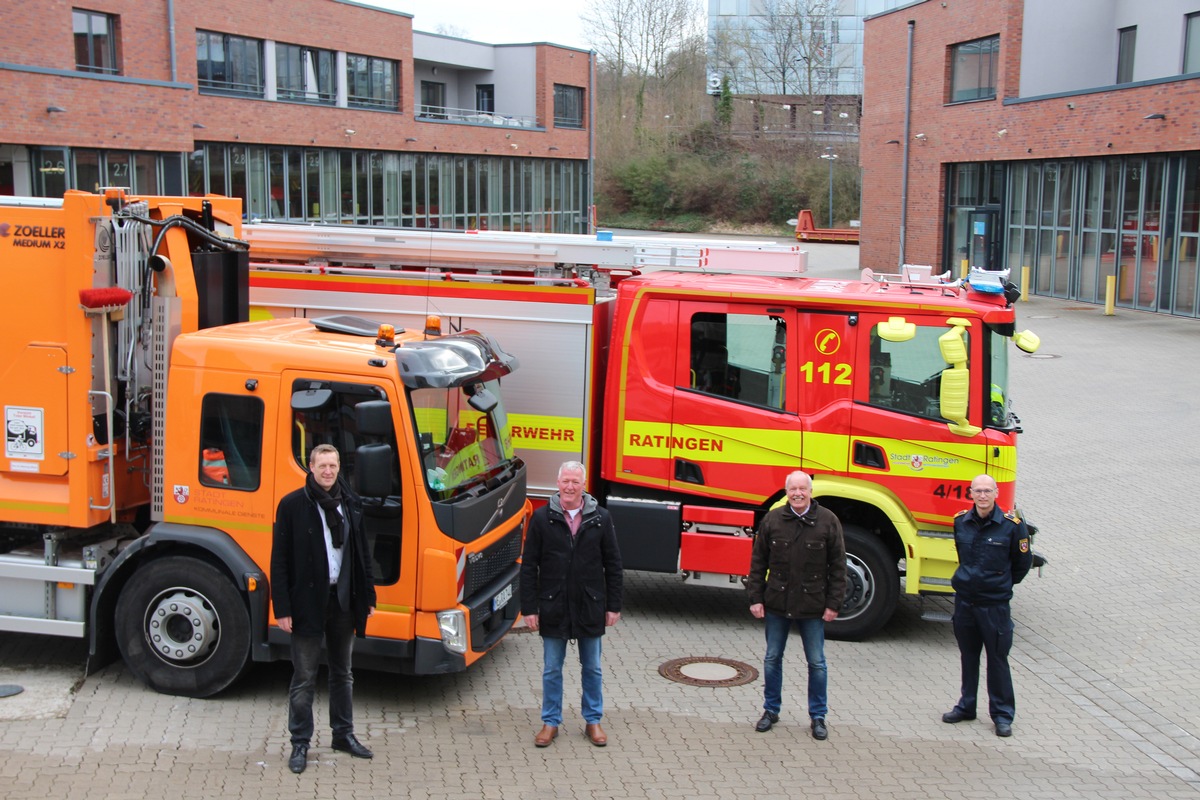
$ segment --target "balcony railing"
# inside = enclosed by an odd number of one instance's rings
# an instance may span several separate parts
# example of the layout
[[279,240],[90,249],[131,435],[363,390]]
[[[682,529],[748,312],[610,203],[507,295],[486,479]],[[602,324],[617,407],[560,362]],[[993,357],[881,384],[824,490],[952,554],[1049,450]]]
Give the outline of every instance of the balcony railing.
[[420,105],[417,118],[427,120],[442,120],[450,122],[483,125],[492,125],[525,128],[538,128],[536,118],[517,115],[509,115],[491,112],[483,112],[472,109],[465,109],[440,106]]

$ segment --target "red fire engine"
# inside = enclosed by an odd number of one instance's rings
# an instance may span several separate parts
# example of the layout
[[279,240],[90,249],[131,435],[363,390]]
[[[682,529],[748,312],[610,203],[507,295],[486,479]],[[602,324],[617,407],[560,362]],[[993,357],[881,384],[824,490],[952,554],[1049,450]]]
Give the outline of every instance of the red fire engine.
[[833,280],[804,278],[805,254],[792,247],[589,236],[303,227],[258,223],[243,228],[251,248],[251,312],[266,316],[306,316],[345,312],[418,328],[430,313],[493,334],[522,366],[503,380],[513,444],[528,466],[531,494],[551,494],[558,464],[572,458],[589,466],[590,490],[613,513],[626,569],[678,573],[692,583],[741,588],[757,520],[781,498],[785,475],[799,468],[814,475],[814,495],[842,519],[847,541],[851,590],[830,635],[862,639],[888,622],[901,589],[910,594],[948,594],[956,560],[950,520],[967,502],[972,477],[983,472],[996,478],[1003,507],[1014,506],[1018,422],[1009,407],[1007,356],[1010,338],[1024,349],[1036,349],[1036,336],[1015,332],[1014,294],[996,274],[974,273],[968,282],[944,283],[922,268],[906,268],[902,275]]

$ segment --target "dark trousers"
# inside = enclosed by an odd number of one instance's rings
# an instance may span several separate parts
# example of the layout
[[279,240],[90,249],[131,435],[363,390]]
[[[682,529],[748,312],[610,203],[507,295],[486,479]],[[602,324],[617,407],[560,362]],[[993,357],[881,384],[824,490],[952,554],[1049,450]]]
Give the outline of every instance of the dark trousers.
[[352,686],[351,658],[354,640],[354,625],[352,613],[341,608],[334,591],[330,591],[327,609],[324,636],[302,636],[293,634],[291,638],[291,654],[294,670],[289,692],[289,728],[292,744],[309,744],[314,730],[312,709],[323,640],[325,644],[328,667],[329,717],[334,739],[341,738],[353,733]]
[[1008,603],[980,606],[956,598],[953,626],[961,657],[961,697],[956,708],[970,716],[976,715],[980,654],[985,650],[987,657],[986,675],[990,717],[995,722],[1012,722],[1015,714],[1015,697],[1008,657],[1012,645],[1014,628]]

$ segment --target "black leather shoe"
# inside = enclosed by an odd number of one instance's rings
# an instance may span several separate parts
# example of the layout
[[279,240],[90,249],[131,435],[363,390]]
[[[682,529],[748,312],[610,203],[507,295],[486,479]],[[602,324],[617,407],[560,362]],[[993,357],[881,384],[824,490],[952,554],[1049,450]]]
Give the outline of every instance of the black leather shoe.
[[1012,733],[1011,723],[1001,721],[995,723],[995,732],[998,737],[1010,737]]
[[293,746],[291,755],[288,762],[289,770],[296,774],[299,774],[305,771],[307,764],[307,759],[308,745],[299,744]]
[[373,758],[373,752],[359,742],[353,734],[349,734],[343,738],[335,738],[332,743],[332,749],[339,751],[348,753],[356,758],[369,759]]
[[775,713],[769,711],[765,711],[755,727],[756,732],[766,732],[770,730],[774,724],[779,721],[779,716]]
[[820,741],[825,741],[828,737],[828,731],[824,718],[814,718],[811,723],[812,732],[813,738]]
[[968,714],[956,707],[942,715],[942,720],[944,723],[953,724],[963,721],[968,721],[976,719],[975,714]]

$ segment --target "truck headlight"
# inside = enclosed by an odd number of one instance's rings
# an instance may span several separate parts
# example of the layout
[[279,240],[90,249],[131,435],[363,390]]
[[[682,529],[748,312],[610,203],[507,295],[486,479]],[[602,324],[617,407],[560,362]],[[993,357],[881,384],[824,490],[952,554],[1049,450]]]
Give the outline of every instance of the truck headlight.
[[467,632],[465,614],[459,609],[436,612],[441,634],[443,645],[449,652],[460,654],[465,653],[467,648]]

